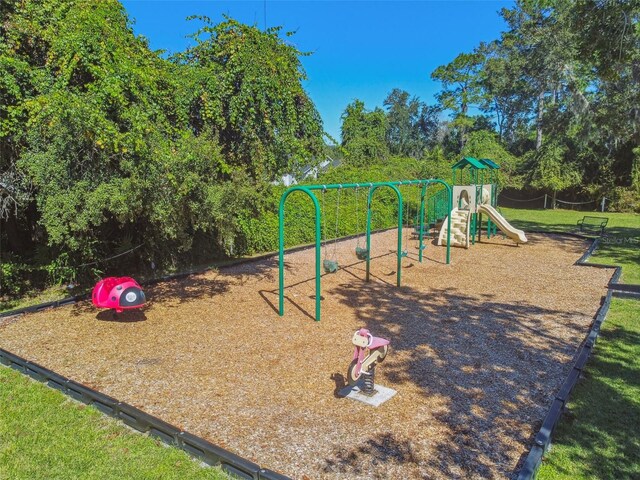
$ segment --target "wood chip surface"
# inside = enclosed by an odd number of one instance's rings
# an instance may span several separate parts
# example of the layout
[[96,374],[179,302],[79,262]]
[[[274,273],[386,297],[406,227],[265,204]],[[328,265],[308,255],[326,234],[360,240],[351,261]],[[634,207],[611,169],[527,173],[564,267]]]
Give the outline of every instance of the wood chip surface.
[[[372,236],[371,283],[364,282],[365,263],[355,257],[356,239],[337,243],[338,273],[322,276],[322,321],[314,322],[314,249],[309,249],[286,255],[286,316],[278,316],[278,278],[277,257],[158,284],[145,290],[149,302],[143,310],[119,314],[97,310],[88,302],[28,315],[0,325],[0,347],[131,404],[264,466],[299,479],[476,478],[510,478],[521,462],[557,390],[569,372],[580,343],[584,340],[613,271],[573,265],[588,246],[586,241],[551,235],[530,235],[530,243],[519,246],[499,236],[464,249],[452,248],[452,265],[444,264],[445,248],[428,244],[423,264],[417,261],[417,241],[408,241],[409,256],[402,261],[402,287],[396,288],[396,232],[390,231]],[[350,337],[361,326],[391,341],[390,355],[376,370],[376,382],[399,391],[397,395],[378,409],[335,395],[343,386],[353,350]]]

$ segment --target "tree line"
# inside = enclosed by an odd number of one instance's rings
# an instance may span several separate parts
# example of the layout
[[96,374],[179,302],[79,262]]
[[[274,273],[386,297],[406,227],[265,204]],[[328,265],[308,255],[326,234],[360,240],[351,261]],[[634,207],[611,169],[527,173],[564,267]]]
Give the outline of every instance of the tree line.
[[285,41],[287,33],[276,27],[263,31],[228,18],[216,25],[204,16],[195,18],[194,46],[169,58],[151,50],[145,38],[135,36],[123,6],[117,0],[11,0],[0,3],[0,202],[3,275],[7,280],[19,265],[45,265],[49,272],[72,272],[75,266],[145,243],[136,253],[142,262],[154,258],[175,262],[181,255],[207,257],[228,253],[229,242],[241,227],[241,216],[258,216],[265,207],[261,200],[271,181],[282,173],[294,170],[300,159],[319,157],[325,149],[321,118],[301,83],[306,77],[300,59],[304,54]]
[[[443,87],[433,106],[398,88],[391,91],[381,106],[370,110],[358,99],[344,109],[339,146],[324,134],[321,117],[302,85],[306,77],[301,60],[306,54],[286,40],[292,34],[275,27],[264,31],[228,18],[217,24],[205,17],[194,17],[194,46],[171,56],[150,49],[145,38],[135,35],[123,6],[116,0],[8,0],[0,3],[0,228],[2,290],[17,293],[38,280],[58,282],[81,274],[89,277],[105,271],[97,260],[134,249],[134,254],[124,257],[131,272],[153,264],[167,267],[227,255],[269,250],[277,236],[274,213],[283,187],[277,183],[283,173],[296,174],[330,156],[339,156],[344,164],[325,176],[365,181],[393,175],[449,178],[451,162],[463,155],[494,158],[503,166],[502,181],[507,185],[557,191],[567,189],[615,197],[619,208],[638,206],[640,182],[640,87],[639,8],[635,2],[583,0],[570,2],[518,1],[513,8],[500,11],[508,27],[499,39],[460,55],[431,74]],[[304,240],[309,232],[300,230],[294,238]]]
[[[353,163],[363,162],[366,158],[398,155],[430,159],[439,148],[448,160],[454,160],[466,152],[482,154],[483,149],[506,150],[512,171],[507,180],[511,186],[543,189],[551,193],[568,189],[590,197],[610,197],[617,209],[640,210],[640,3],[631,1],[585,0],[566,1],[520,0],[511,8],[503,8],[500,13],[508,27],[497,40],[479,45],[471,52],[460,53],[450,63],[438,67],[431,74],[432,79],[441,83],[436,105],[429,106],[402,90],[393,90],[384,101],[383,106],[368,111],[359,99],[349,105],[343,114],[342,144]],[[439,112],[448,114],[444,122]]]

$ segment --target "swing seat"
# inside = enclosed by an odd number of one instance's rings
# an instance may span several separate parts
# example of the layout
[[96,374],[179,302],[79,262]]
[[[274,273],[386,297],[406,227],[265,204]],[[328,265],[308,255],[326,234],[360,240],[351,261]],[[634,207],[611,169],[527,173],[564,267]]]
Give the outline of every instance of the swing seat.
[[356,247],[355,251],[356,257],[360,260],[366,260],[368,256],[368,251],[366,248],[360,247]]
[[338,268],[338,262],[333,260],[325,259],[323,262],[323,267],[325,272],[328,273],[333,273],[337,272]]

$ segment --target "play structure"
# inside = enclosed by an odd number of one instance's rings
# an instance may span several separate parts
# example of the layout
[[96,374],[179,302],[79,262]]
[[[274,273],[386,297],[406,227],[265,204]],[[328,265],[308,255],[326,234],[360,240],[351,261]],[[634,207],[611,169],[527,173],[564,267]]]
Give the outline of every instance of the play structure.
[[[281,196],[279,210],[279,315],[284,316],[284,233],[285,202],[289,195],[295,192],[302,192],[312,200],[315,211],[315,319],[320,321],[321,307],[321,265],[325,274],[336,273],[339,268],[336,252],[339,235],[340,200],[345,191],[352,190],[355,197],[357,232],[357,242],[354,254],[356,258],[366,262],[365,281],[370,280],[372,200],[375,191],[381,188],[391,189],[397,197],[397,255],[396,285],[401,286],[402,259],[408,255],[407,245],[410,238],[403,239],[404,226],[413,227],[413,237],[418,240],[418,261],[422,263],[425,240],[433,228],[438,230],[436,243],[447,248],[445,263],[450,264],[450,246],[460,246],[466,248],[480,239],[483,215],[487,217],[487,239],[496,234],[498,229],[517,244],[526,243],[527,239],[523,231],[515,228],[497,210],[497,175],[499,167],[493,160],[465,157],[453,166],[453,187],[441,179],[410,180],[385,182],[314,185],[299,185],[288,188]],[[335,224],[332,243],[328,242],[326,218],[327,192],[337,190],[335,197]],[[404,201],[400,188],[412,186],[419,187],[419,206],[415,205],[415,212],[410,212],[409,203]],[[367,212],[365,242],[361,244],[359,208],[362,189],[367,190],[366,208]],[[445,187],[427,197],[427,186],[439,184]],[[321,203],[313,192],[321,192]]]
[[97,308],[114,309],[116,313],[120,313],[126,310],[140,308],[145,304],[145,295],[139,284],[132,277],[108,277],[97,282],[92,292],[92,302]]
[[517,244],[526,243],[527,239],[524,231],[514,228],[501,214],[497,208],[497,173],[500,165],[488,159],[476,159],[472,157],[466,157],[452,166],[453,182],[452,190],[454,207],[451,211],[447,222],[443,222],[438,238],[438,245],[452,245],[466,248],[480,239],[483,218],[483,214],[487,216],[487,239],[495,235],[498,229]]
[[[364,247],[358,242],[354,254],[358,259],[366,261],[366,281],[370,280],[372,201],[374,193],[381,188],[391,189],[396,195],[398,203],[396,286],[401,286],[402,258],[407,256],[407,251],[403,249],[403,195],[398,187],[405,186],[420,187],[420,200],[419,215],[414,227],[418,230],[418,261],[422,263],[426,228],[429,223],[435,221],[436,210],[449,212],[452,208],[452,189],[445,181],[438,179],[424,179],[387,182],[314,185],[300,185],[291,187],[282,194],[279,207],[279,315],[284,316],[284,224],[286,199],[294,192],[301,192],[307,195],[313,202],[315,213],[315,320],[319,322],[321,313],[321,265],[326,273],[335,273],[339,268],[335,252],[337,245],[340,208],[340,197],[345,190],[353,190],[357,204],[359,200],[361,189],[368,191],[367,198],[366,241]],[[326,193],[331,190],[337,190],[336,200],[335,235],[333,243],[333,256],[329,252],[327,246],[327,235],[325,208],[327,202]],[[425,201],[428,186],[437,184],[445,187],[437,193],[438,203],[437,210],[435,203],[428,204],[425,217]],[[451,242],[447,241],[446,263],[450,264],[450,246]],[[314,192],[321,191],[322,207]],[[324,259],[321,261],[322,244],[324,243]]]

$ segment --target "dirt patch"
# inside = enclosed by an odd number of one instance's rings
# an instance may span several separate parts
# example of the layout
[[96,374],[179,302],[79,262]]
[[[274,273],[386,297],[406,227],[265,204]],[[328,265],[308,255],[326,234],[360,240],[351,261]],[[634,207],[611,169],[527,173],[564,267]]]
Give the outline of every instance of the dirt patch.
[[[580,342],[584,339],[613,270],[573,266],[588,245],[585,241],[557,236],[530,235],[530,243],[518,247],[498,236],[465,249],[452,248],[452,265],[444,264],[445,248],[428,245],[423,264],[417,261],[416,241],[409,242],[409,257],[403,259],[402,287],[396,288],[395,231],[373,235],[372,282],[364,282],[364,263],[355,257],[356,239],[338,243],[339,273],[322,276],[322,322],[314,322],[314,253],[312,249],[286,255],[286,315],[280,318],[276,312],[278,280],[277,257],[152,286],[145,291],[151,302],[141,311],[127,312],[114,318],[110,312],[98,312],[87,302],[29,315],[0,326],[0,346],[144,410],[271,469],[299,478],[500,478],[511,476],[570,367]],[[377,381],[398,391],[397,396],[377,409],[334,395],[343,385],[352,350],[351,335],[362,326],[392,341],[389,356],[377,371]]]

